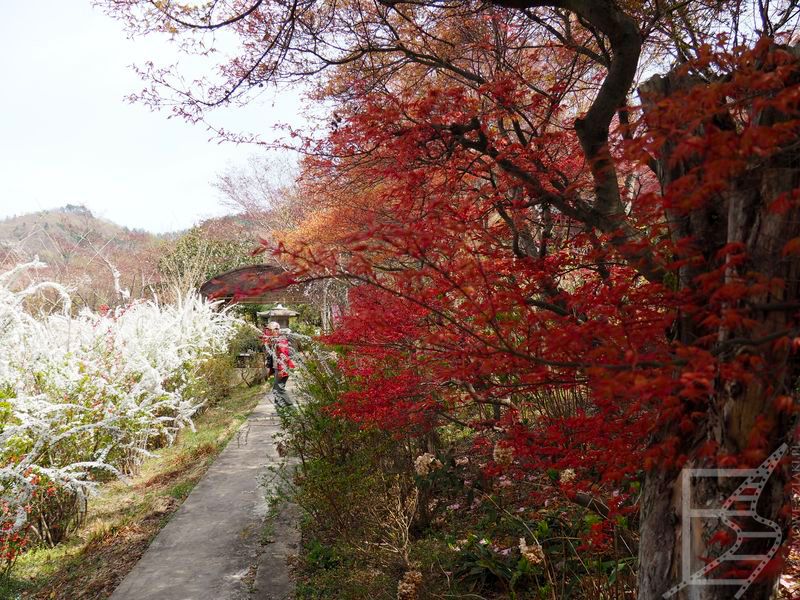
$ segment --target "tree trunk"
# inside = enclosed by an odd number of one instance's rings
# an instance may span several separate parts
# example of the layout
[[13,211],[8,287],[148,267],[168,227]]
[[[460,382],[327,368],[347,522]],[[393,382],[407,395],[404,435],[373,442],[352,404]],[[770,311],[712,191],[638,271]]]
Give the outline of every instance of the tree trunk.
[[[720,266],[713,262],[717,251],[728,243],[741,242],[747,251],[747,264],[730,270],[730,278],[757,271],[767,282],[781,280],[779,285],[766,285],[762,297],[749,299],[754,326],[745,340],[721,328],[715,352],[723,359],[748,354],[762,361],[752,367],[757,375],[745,384],[728,381],[718,374],[703,423],[689,437],[676,429],[664,431],[651,442],[656,444],[671,436],[682,437],[679,453],[688,457],[683,469],[703,469],[717,465],[700,450],[710,441],[718,445],[717,455],[737,456],[737,466],[746,460],[755,465],[785,444],[792,445],[795,424],[790,412],[776,405],[776,397],[788,396],[794,399],[799,370],[798,360],[786,344],[774,344],[793,328],[793,315],[798,312],[800,265],[796,255],[783,256],[782,250],[788,241],[800,236],[800,211],[795,207],[785,214],[777,214],[768,208],[777,195],[795,189],[800,183],[797,154],[789,149],[750,171],[721,195],[719,202],[683,215],[667,215],[675,224],[674,237],[697,239],[708,262],[705,268]],[[718,471],[716,477],[705,474],[685,478],[679,470],[654,469],[646,475],[642,494],[639,557],[639,600],[653,600],[665,597],[698,600],[719,600],[732,598],[767,599],[773,596],[779,569],[767,569],[750,585],[681,585],[692,574],[704,568],[703,558],[724,557],[738,537],[718,514],[685,513],[685,509],[720,509],[745,478]],[[777,524],[773,536],[771,527],[743,513],[735,518],[746,531],[762,531],[765,537],[745,537],[736,555],[767,556],[778,540],[785,548],[791,522],[784,510],[791,503],[790,470],[786,460],[761,480],[764,486],[757,504],[750,499],[754,490],[748,490],[735,508],[756,509],[758,516]],[[699,82],[670,75],[649,80],[642,88],[646,112],[650,103]],[[741,573],[731,574],[734,561],[726,561],[705,576],[705,580],[746,579],[764,560],[741,562]],[[670,159],[671,148],[665,146],[659,159],[659,177],[664,188],[691,168],[687,163],[674,164]],[[688,318],[679,318],[675,326],[677,340],[690,345],[700,333]],[[680,272],[680,285],[686,289],[700,272],[686,267]],[[760,114],[757,118],[760,124],[780,120],[777,115]],[[725,531],[730,536],[715,542],[711,537]],[[721,115],[717,126],[725,126],[725,115]]]

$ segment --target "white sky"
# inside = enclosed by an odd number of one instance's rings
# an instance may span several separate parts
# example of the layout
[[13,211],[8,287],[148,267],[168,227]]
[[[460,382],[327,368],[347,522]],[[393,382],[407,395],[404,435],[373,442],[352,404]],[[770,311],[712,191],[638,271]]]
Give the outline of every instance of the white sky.
[[[203,125],[192,125],[176,118],[167,120],[167,112],[153,113],[142,105],[130,104],[124,97],[145,86],[129,66],[151,60],[168,64],[175,61],[171,47],[160,40],[147,38],[127,39],[120,24],[92,6],[89,0],[42,0],[27,2],[6,1],[0,26],[0,218],[70,204],[84,204],[97,215],[126,226],[161,232],[186,228],[205,217],[227,213],[211,183],[227,165],[242,164],[249,155],[260,151],[254,147],[216,143]],[[274,123],[301,124],[296,93],[266,93],[252,106],[214,115],[211,120],[229,130],[255,131],[269,138]]]

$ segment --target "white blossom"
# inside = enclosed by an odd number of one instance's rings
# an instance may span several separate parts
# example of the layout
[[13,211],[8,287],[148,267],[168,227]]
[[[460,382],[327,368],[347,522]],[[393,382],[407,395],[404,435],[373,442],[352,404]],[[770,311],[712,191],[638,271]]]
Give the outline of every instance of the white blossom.
[[[91,474],[103,469],[121,477],[126,457],[147,454],[148,441],[160,435],[170,442],[180,428],[191,425],[191,419],[202,403],[185,394],[204,360],[225,349],[236,328],[236,319],[194,293],[185,294],[171,305],[140,301],[101,315],[87,310],[72,314],[68,290],[55,282],[38,283],[21,289],[17,281],[22,274],[44,266],[37,259],[0,275],[0,499],[16,510],[16,528],[25,522],[21,507],[33,496],[34,477],[45,478],[82,496],[89,494],[95,485]],[[32,314],[26,303],[46,290],[55,291],[60,305],[48,314]]]

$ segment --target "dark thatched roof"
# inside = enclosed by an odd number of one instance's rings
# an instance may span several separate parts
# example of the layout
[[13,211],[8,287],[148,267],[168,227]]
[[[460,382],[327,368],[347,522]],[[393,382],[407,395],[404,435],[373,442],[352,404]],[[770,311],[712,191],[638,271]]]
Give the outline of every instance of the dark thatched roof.
[[286,285],[286,272],[282,269],[273,265],[260,264],[238,268],[216,275],[201,285],[199,293],[210,299],[220,299],[230,302],[249,304],[266,304],[276,302],[302,302],[306,300],[303,295],[301,286],[295,285]]

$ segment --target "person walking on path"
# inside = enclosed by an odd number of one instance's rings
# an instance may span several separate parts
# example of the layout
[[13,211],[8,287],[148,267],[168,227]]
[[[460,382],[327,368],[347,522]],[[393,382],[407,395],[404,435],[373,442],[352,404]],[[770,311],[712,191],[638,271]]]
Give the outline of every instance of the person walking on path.
[[275,406],[279,408],[284,408],[293,406],[285,387],[291,371],[296,366],[291,358],[288,340],[281,334],[279,322],[271,321],[264,332],[264,337],[267,353],[266,365],[268,370],[268,376],[275,376],[272,389]]

